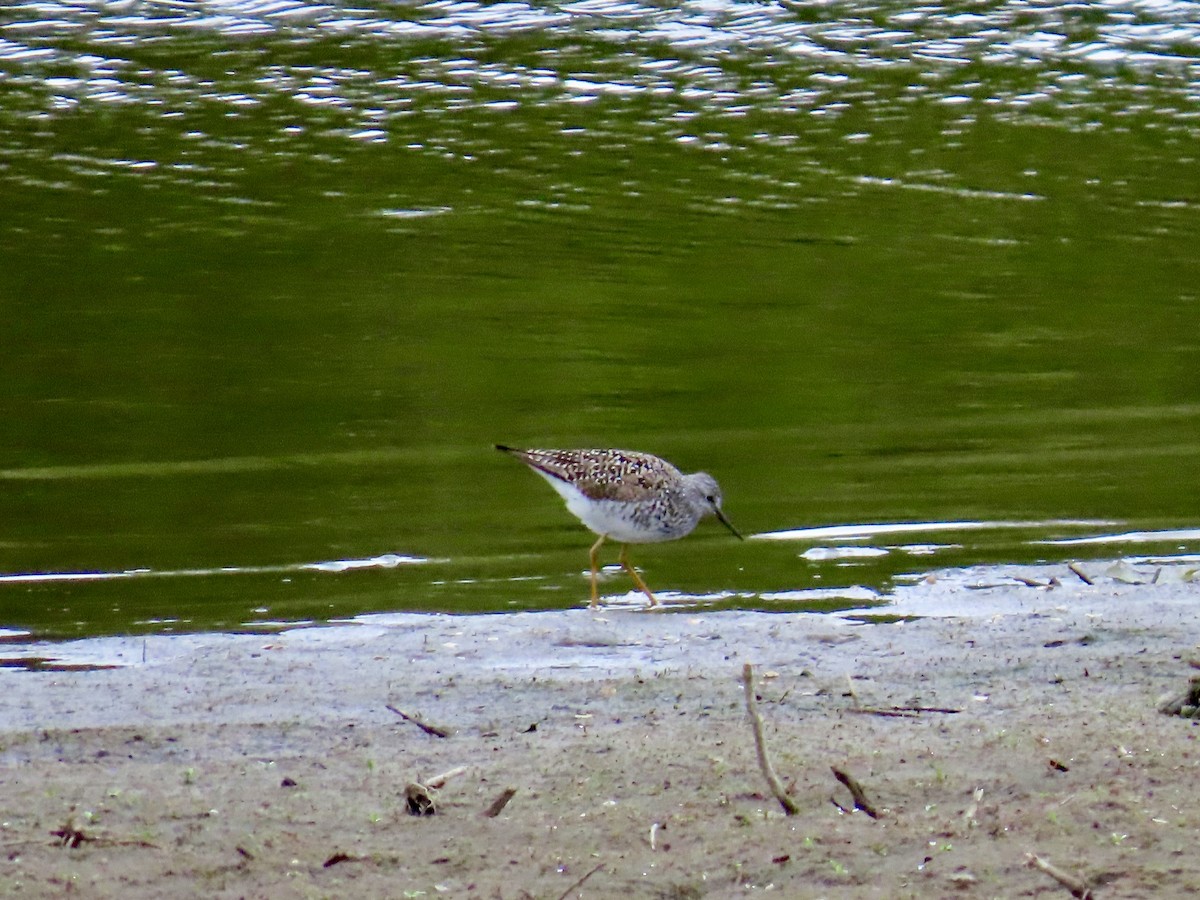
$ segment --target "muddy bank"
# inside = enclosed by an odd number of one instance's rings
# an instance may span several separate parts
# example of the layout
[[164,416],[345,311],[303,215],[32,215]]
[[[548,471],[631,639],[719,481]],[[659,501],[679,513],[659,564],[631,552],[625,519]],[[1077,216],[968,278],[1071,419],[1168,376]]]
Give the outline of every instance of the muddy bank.
[[[1200,889],[1200,862],[1194,854],[1200,762],[1196,725],[1155,711],[1161,696],[1184,689],[1200,638],[1200,590],[1186,565],[1091,564],[1081,575],[1064,567],[993,567],[942,573],[897,591],[886,613],[914,617],[897,621],[838,615],[707,612],[692,607],[648,614],[638,607],[497,616],[374,616],[332,627],[294,629],[271,635],[205,635],[86,641],[67,645],[7,644],[0,655],[114,669],[0,671],[0,779],[3,785],[1,890],[25,896],[153,897],[203,894],[232,897],[730,897],[768,890],[787,897],[1071,896],[1064,887],[1025,863],[1030,852],[1087,881],[1099,897],[1180,896]],[[739,677],[744,663],[754,664],[768,748],[799,814],[786,817],[759,772]],[[436,815],[408,815],[404,786],[462,766],[435,796]],[[877,820],[857,811],[830,766],[852,773],[881,812]],[[496,817],[481,813],[510,787],[516,794]],[[438,738],[388,706],[450,733]]]

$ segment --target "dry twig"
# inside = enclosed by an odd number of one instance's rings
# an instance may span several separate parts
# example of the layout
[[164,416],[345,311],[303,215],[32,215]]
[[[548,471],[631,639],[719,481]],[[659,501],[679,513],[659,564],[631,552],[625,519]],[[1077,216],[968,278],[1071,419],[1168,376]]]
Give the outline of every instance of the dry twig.
[[565,900],[570,894],[581,886],[594,874],[603,868],[603,863],[597,865],[574,883],[564,892],[559,896],[558,900]]
[[343,852],[337,852],[324,861],[323,868],[330,868],[341,863],[348,862],[359,862],[364,861],[367,857],[357,854],[351,854]]
[[1018,582],[1028,587],[1035,588],[1051,588],[1056,587],[1060,584],[1057,579],[1052,577],[1049,581],[1043,582],[1033,578],[1022,576],[1011,576]]
[[743,666],[743,681],[748,714],[751,721],[759,765],[772,792],[781,805],[786,815],[794,815],[799,812],[799,807],[786,793],[768,757],[762,720],[758,711],[753,682],[753,666],[748,663]]
[[862,787],[853,776],[835,766],[830,768],[836,779],[850,791],[854,802],[854,809],[862,811],[872,818],[877,819],[880,814],[868,800]]
[[1068,564],[1067,568],[1088,586],[1094,585],[1094,580],[1087,575],[1077,563],[1072,562]]
[[468,769],[463,766],[456,766],[456,767],[434,776],[422,782],[426,787],[434,789],[441,789],[452,778],[456,777],[465,773]]
[[855,706],[847,709],[848,712],[859,714],[866,714],[884,717],[905,717],[914,718],[923,713],[956,714],[960,713],[962,709],[914,706],[895,706],[888,708],[860,707]]
[[848,673],[846,674],[847,694],[854,703],[856,707],[860,705],[860,700],[853,684],[852,676]]
[[515,795],[517,791],[517,788],[508,787],[480,814],[484,817],[493,818],[497,816]]
[[1027,865],[1036,868],[1045,873],[1064,887],[1078,900],[1094,900],[1094,895],[1084,880],[1076,876],[1066,872],[1049,863],[1032,853],[1026,853],[1026,859]]
[[441,727],[428,724],[418,717],[387,703],[386,708],[405,720],[413,723],[426,733],[441,738],[447,738],[450,734],[449,730]]

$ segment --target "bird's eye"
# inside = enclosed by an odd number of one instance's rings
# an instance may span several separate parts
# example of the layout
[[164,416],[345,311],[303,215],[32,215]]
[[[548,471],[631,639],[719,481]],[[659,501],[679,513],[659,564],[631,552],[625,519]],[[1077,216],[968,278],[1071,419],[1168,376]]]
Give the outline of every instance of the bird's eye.
[[707,502],[714,504],[716,503],[716,498],[712,495],[708,495],[706,498]]

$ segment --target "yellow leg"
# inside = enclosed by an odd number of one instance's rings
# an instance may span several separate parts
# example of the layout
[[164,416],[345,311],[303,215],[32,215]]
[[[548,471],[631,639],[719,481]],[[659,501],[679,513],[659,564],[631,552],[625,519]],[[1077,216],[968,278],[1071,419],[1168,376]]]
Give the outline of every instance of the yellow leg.
[[622,544],[619,559],[620,563],[630,575],[639,589],[648,597],[650,607],[658,605],[658,601],[640,576],[629,562],[627,558],[627,545]]
[[598,553],[606,538],[606,535],[601,535],[591,548],[590,553],[590,559],[591,571],[590,575],[591,591],[591,598],[590,607],[595,609],[598,605],[598,589],[597,585],[598,573]]

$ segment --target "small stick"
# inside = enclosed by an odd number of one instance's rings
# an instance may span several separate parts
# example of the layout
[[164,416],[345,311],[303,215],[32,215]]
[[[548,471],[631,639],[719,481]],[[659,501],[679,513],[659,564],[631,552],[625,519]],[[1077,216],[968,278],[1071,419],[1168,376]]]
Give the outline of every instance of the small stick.
[[1064,887],[1078,900],[1093,900],[1094,896],[1084,880],[1061,870],[1032,853],[1026,853],[1027,865],[1036,868],[1045,873]]
[[869,715],[874,715],[882,717],[890,717],[915,718],[919,717],[919,713],[912,710],[850,707],[846,711],[851,713]]
[[1048,587],[1051,585],[1039,581],[1035,579],[1022,576],[1012,576],[1016,581],[1026,586],[1033,588],[1039,588]]
[[516,788],[508,787],[481,813],[483,817],[493,818],[499,815],[499,814],[517,792]]
[[447,771],[432,777],[423,782],[426,787],[436,789],[443,787],[450,779],[463,774],[468,770],[463,766],[457,766]]
[[913,706],[895,706],[890,708],[856,707],[849,708],[845,711],[858,714],[866,714],[887,717],[916,717],[922,713],[959,714],[962,709]]
[[1084,582],[1085,584],[1090,586],[1094,585],[1094,581],[1085,573],[1077,563],[1072,562],[1068,564],[1067,568]]
[[357,854],[350,854],[343,852],[336,852],[323,862],[323,868],[330,868],[344,862],[360,862],[367,858]]
[[879,813],[868,800],[862,787],[853,777],[846,772],[834,766],[831,769],[835,777],[841,783],[850,791],[854,801],[854,809],[861,810],[873,819],[879,819]]
[[847,693],[852,699],[856,707],[861,704],[857,693],[854,688],[851,675],[847,672],[846,676],[847,688]]
[[441,738],[447,738],[450,734],[449,730],[436,726],[428,724],[418,717],[413,715],[390,704],[386,704],[386,708],[399,716],[403,719],[416,725],[423,731],[428,734]]
[[131,847],[139,847],[153,849],[161,849],[160,846],[152,842],[139,839],[115,839],[100,837],[93,839],[99,842],[116,846]]
[[768,757],[762,720],[757,707],[753,683],[753,666],[747,662],[743,668],[743,681],[747,708],[753,731],[759,765],[772,792],[783,808],[786,815],[796,815],[799,811],[799,807],[786,793]]
[[972,801],[962,814],[962,819],[968,828],[972,828],[977,826],[976,816],[978,812],[979,803],[982,799],[984,792],[984,788],[978,788],[974,791]]
[[[22,839],[0,842],[0,848],[4,848],[15,847],[38,843],[38,839],[31,838],[27,839]],[[51,832],[56,836],[61,836],[56,832]]]
[[574,883],[567,890],[561,894],[557,900],[565,900],[574,891],[590,878],[594,874],[598,871],[603,868],[603,863],[597,865]]

